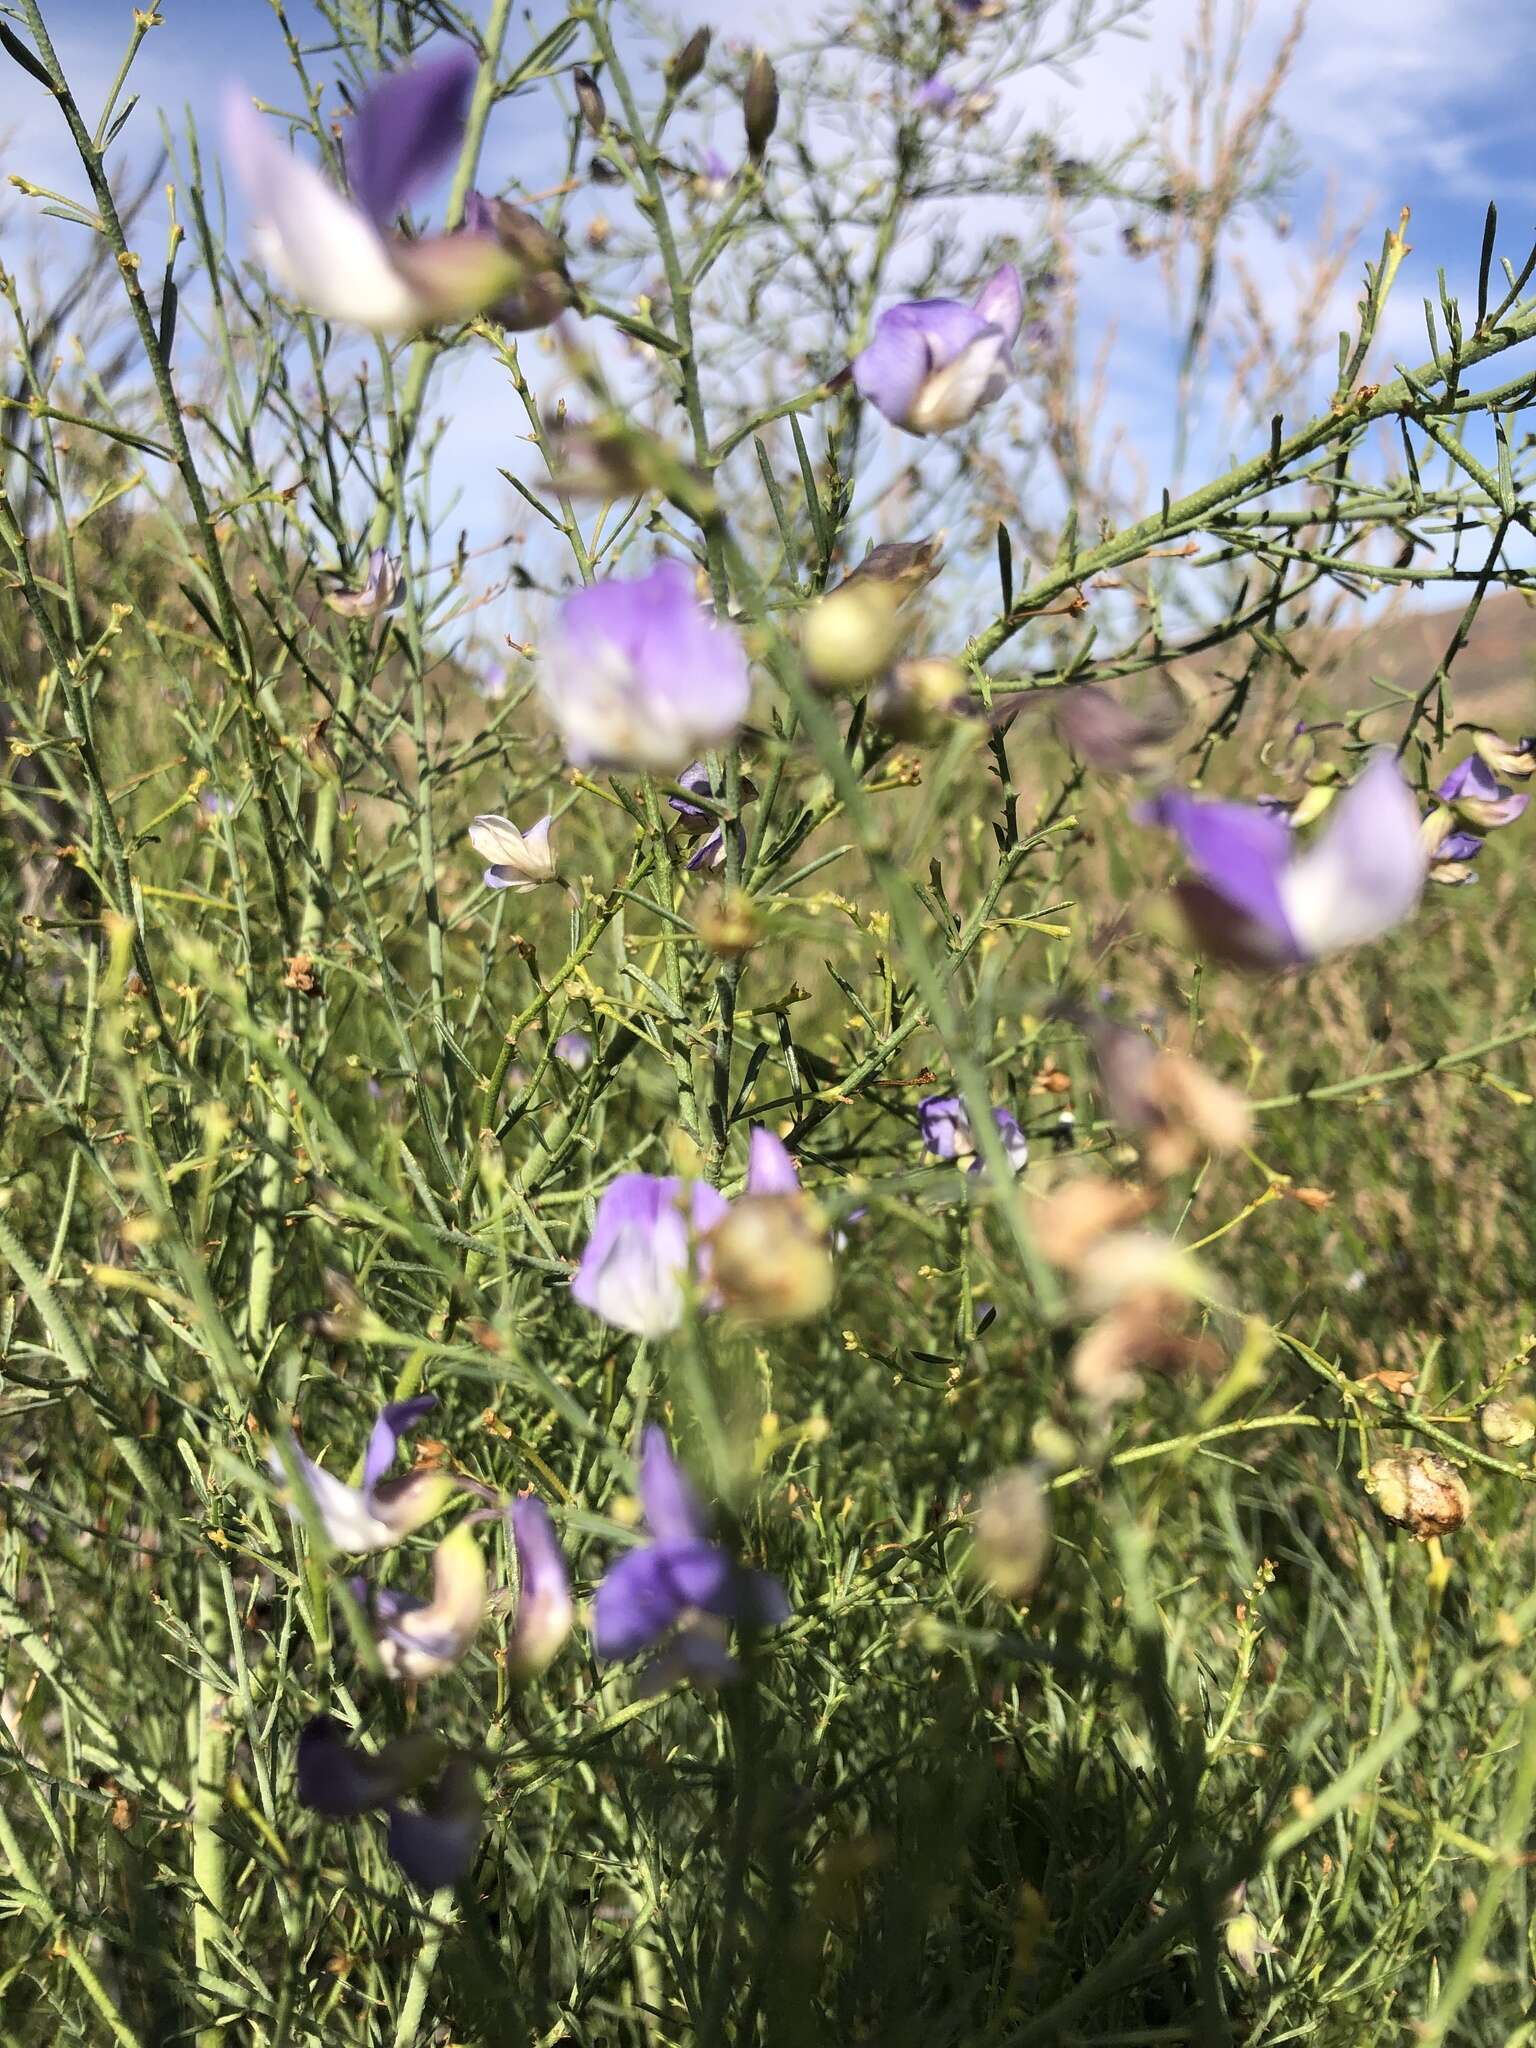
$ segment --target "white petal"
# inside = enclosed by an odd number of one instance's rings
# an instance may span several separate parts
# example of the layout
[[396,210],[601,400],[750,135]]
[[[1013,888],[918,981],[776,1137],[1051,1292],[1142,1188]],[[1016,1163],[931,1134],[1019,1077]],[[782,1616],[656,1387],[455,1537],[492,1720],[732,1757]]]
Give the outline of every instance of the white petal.
[[225,145],[256,222],[254,240],[265,261],[277,271],[297,302],[320,316],[382,330],[412,329],[422,324],[427,316],[422,298],[407,285],[391,262],[385,243],[366,217],[340,194],[321,173],[287,148],[244,95],[232,91],[226,100],[224,128]]
[[1288,924],[1304,953],[1316,958],[1376,938],[1407,917],[1419,901],[1427,866],[1416,802],[1391,754],[1383,751],[1374,756],[1350,788],[1333,804],[1315,841],[1283,870],[1276,884]]
[[916,432],[926,434],[943,432],[967,423],[981,406],[998,396],[1007,384],[1008,346],[997,332],[980,334],[948,366],[929,374],[913,407],[908,425]]

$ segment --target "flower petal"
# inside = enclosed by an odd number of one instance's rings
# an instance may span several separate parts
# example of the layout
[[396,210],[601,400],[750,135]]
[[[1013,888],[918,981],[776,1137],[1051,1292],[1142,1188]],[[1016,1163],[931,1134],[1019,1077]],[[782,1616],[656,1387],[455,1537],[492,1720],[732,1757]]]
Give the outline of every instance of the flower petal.
[[466,1656],[483,1621],[489,1591],[484,1555],[469,1523],[462,1523],[436,1546],[433,1561],[433,1597],[426,1603],[388,1590],[375,1596],[373,1607],[379,1652],[387,1675],[415,1679],[437,1676],[457,1665]]
[[611,1563],[596,1592],[593,1608],[593,1646],[600,1658],[618,1660],[655,1644],[692,1608],[728,1617],[736,1613],[740,1600],[734,1584],[741,1575],[728,1555],[714,1544],[696,1542],[684,1544],[654,1544],[632,1550]]
[[1024,309],[1024,292],[1019,272],[1015,266],[1005,263],[998,268],[986,282],[974,302],[974,311],[999,331],[1010,349],[1022,325]]
[[449,54],[383,77],[360,101],[345,140],[346,167],[352,193],[367,215],[381,228],[395,219],[414,192],[447,166],[459,150],[477,68],[476,58],[462,46]]
[[1292,862],[1278,883],[1286,921],[1306,953],[1314,958],[1376,938],[1407,917],[1419,902],[1427,869],[1416,802],[1392,754],[1379,750],[1344,794],[1331,806],[1316,840]]
[[1198,797],[1171,789],[1144,806],[1139,816],[1175,832],[1205,888],[1242,917],[1275,965],[1294,961],[1299,955],[1298,941],[1282,901],[1280,881],[1293,852],[1292,832],[1286,821],[1257,806]]
[[256,224],[258,245],[297,303],[322,316],[380,330],[410,329],[423,323],[421,300],[395,267],[388,248],[366,215],[341,196],[321,173],[285,147],[246,96],[232,91],[225,101],[224,143]]
[[746,1190],[750,1196],[799,1194],[801,1188],[799,1174],[792,1156],[779,1138],[765,1127],[753,1127],[750,1138]]
[[692,1485],[672,1453],[665,1432],[653,1423],[644,1431],[638,1474],[639,1493],[649,1532],[659,1545],[687,1545],[706,1541],[709,1519]]
[[468,1756],[451,1757],[437,1786],[423,1798],[420,1812],[393,1806],[389,1812],[389,1853],[406,1876],[421,1889],[429,1892],[462,1881],[471,1871],[481,1830],[483,1807],[476,1785],[474,1763]]
[[380,1411],[371,1433],[364,1461],[363,1487],[370,1492],[388,1472],[394,1461],[400,1443],[438,1404],[435,1394],[424,1393],[405,1400],[386,1404]]
[[567,1565],[546,1506],[534,1495],[523,1495],[513,1502],[510,1513],[518,1570],[516,1619],[506,1650],[506,1666],[513,1676],[527,1681],[546,1670],[570,1633],[574,1615]]
[[350,1742],[344,1726],[330,1715],[313,1716],[300,1733],[297,1758],[298,1795],[303,1806],[330,1817],[350,1818],[387,1803],[414,1788],[438,1769],[445,1748],[440,1739],[425,1732],[396,1738],[373,1756]]

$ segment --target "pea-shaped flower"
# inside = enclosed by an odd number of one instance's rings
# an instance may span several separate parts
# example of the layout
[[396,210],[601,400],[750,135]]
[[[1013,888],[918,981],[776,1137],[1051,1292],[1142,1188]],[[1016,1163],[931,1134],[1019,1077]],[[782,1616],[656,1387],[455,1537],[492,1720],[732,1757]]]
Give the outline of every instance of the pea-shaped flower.
[[1378,937],[1410,915],[1419,900],[1428,867],[1417,807],[1393,755],[1382,749],[1371,758],[1348,790],[1332,803],[1317,834],[1303,846],[1284,817],[1257,806],[1168,791],[1143,809],[1142,818],[1176,832],[1195,874],[1178,886],[1178,897],[1198,940],[1213,956],[1243,967],[1292,968]]
[[1023,320],[1024,294],[1018,271],[1006,263],[991,276],[972,305],[946,299],[906,302],[881,314],[870,342],[852,361],[855,388],[892,424],[915,435],[933,435],[963,426],[983,407],[999,397],[1010,381],[1012,348]]
[[[340,1551],[357,1554],[392,1548],[441,1511],[460,1482],[441,1468],[421,1468],[392,1479],[388,1475],[401,1440],[437,1405],[435,1394],[424,1394],[382,1407],[369,1438],[361,1487],[352,1487],[314,1463],[290,1437],[286,1450],[331,1544]],[[291,1467],[274,1447],[268,1464],[278,1480],[287,1479]],[[289,1503],[295,1520],[304,1518],[301,1503]]]
[[484,875],[485,887],[494,890],[527,891],[557,879],[557,862],[550,842],[551,818],[545,815],[525,833],[508,818],[498,814],[476,815],[467,832],[473,850],[487,863]]
[[667,560],[639,579],[610,578],[570,595],[563,604],[554,633],[544,647],[537,686],[571,759],[577,765],[677,774],[699,754],[728,746],[736,736],[750,703],[750,675],[745,652],[737,633],[713,619],[697,601],[692,573],[681,563]]
[[714,1684],[735,1676],[739,1667],[725,1646],[726,1626],[734,1620],[762,1630],[788,1619],[790,1605],[780,1581],[765,1572],[747,1569],[710,1537],[708,1515],[673,1457],[663,1432],[653,1425],[645,1430],[639,1467],[639,1490],[650,1540],[619,1557],[608,1569],[598,1587],[593,1605],[593,1645],[599,1658],[621,1660],[648,1649],[660,1653],[648,1668],[647,1682],[654,1688],[682,1675]]
[[704,1182],[686,1183],[677,1177],[634,1173],[617,1176],[599,1199],[591,1233],[571,1285],[572,1297],[609,1324],[649,1339],[677,1330],[683,1319],[686,1284],[705,1288],[707,1255],[702,1240],[728,1214],[729,1204],[721,1192]]
[[[979,1173],[983,1166],[968,1112],[961,1097],[927,1097],[918,1105],[918,1126],[925,1149],[940,1160],[965,1164],[970,1173]],[[1016,1173],[1022,1171],[1029,1160],[1029,1144],[1013,1112],[1001,1104],[993,1108],[993,1117],[1009,1163]]]
[[371,551],[365,584],[357,591],[337,589],[326,593],[325,602],[333,612],[352,619],[371,620],[399,607],[404,597],[401,574],[401,557],[390,557],[386,548],[380,547]]
[[439,1543],[433,1555],[433,1592],[430,1601],[389,1588],[372,1587],[363,1579],[353,1579],[352,1592],[369,1613],[380,1658],[387,1676],[420,1679],[439,1675],[455,1667],[469,1651],[486,1612],[488,1585],[484,1554],[468,1522],[464,1522]]
[[348,1742],[345,1728],[331,1716],[321,1714],[308,1721],[299,1738],[297,1765],[298,1793],[302,1805],[328,1818],[355,1819],[374,1810],[387,1815],[389,1853],[408,1878],[426,1892],[461,1880],[471,1869],[481,1828],[482,1810],[472,1758],[428,1733],[399,1736],[372,1755]]
[[253,217],[257,247],[299,304],[322,317],[381,331],[413,331],[434,323],[470,317],[522,282],[529,266],[489,231],[406,238],[392,226],[410,198],[458,154],[478,64],[470,52],[464,49],[383,78],[360,102],[350,125],[345,154],[351,198],[345,197],[320,171],[286,148],[246,96],[232,91],[225,102],[225,146]]

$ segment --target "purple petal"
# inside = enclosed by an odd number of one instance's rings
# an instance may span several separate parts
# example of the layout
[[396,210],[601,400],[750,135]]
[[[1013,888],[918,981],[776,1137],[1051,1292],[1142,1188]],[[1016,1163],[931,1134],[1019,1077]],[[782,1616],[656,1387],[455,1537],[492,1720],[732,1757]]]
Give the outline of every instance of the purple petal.
[[460,148],[471,93],[478,68],[473,53],[461,47],[446,55],[385,77],[361,99],[347,136],[345,151],[348,177],[354,196],[371,219],[381,227],[393,221],[416,191],[449,164]]
[[313,1717],[300,1733],[297,1760],[298,1795],[303,1806],[334,1818],[352,1818],[399,1797],[439,1768],[444,1746],[436,1736],[415,1733],[395,1739],[373,1756],[351,1743],[341,1723],[324,1714]]
[[576,1072],[582,1072],[590,1063],[593,1050],[592,1040],[587,1034],[579,1030],[571,1030],[558,1036],[552,1048],[554,1055]]
[[798,1194],[802,1188],[794,1160],[781,1140],[766,1128],[759,1126],[753,1128],[750,1136],[746,1191],[750,1196]]
[[1023,320],[1024,296],[1022,281],[1016,266],[1004,263],[987,280],[974,303],[974,311],[1001,333],[1010,348],[1018,335]]
[[911,427],[930,374],[955,362],[973,342],[996,332],[982,315],[954,300],[908,302],[889,309],[878,319],[871,342],[853,359],[852,372],[856,388],[892,425]]
[[924,1148],[942,1160],[952,1160],[962,1156],[970,1157],[974,1150],[974,1140],[964,1103],[959,1096],[925,1098],[919,1103],[917,1113],[918,1126]]
[[[704,1604],[692,1597],[696,1588],[716,1596],[731,1573],[730,1559],[713,1545],[699,1544],[690,1549],[649,1545],[629,1551],[610,1564],[594,1596],[592,1616],[593,1649],[600,1658],[614,1660],[628,1657],[659,1642],[678,1621],[687,1607]],[[678,1565],[686,1557],[690,1562],[680,1573]]]
[[732,742],[750,705],[751,682],[745,653],[737,633],[717,623],[697,601],[692,573],[679,562],[666,561],[640,579],[610,578],[567,598],[540,667],[539,686],[547,708],[561,730],[569,758],[578,765],[598,764],[673,773],[701,748],[721,747]]
[[364,1463],[363,1486],[370,1493],[392,1466],[400,1443],[438,1404],[435,1394],[426,1393],[401,1401],[387,1404],[381,1409],[370,1436]]
[[1433,865],[1465,863],[1475,859],[1481,852],[1485,843],[1482,837],[1469,831],[1452,831],[1437,845],[1431,857]]
[[678,1328],[684,1310],[683,1282],[690,1268],[690,1230],[695,1239],[722,1221],[728,1207],[724,1197],[705,1183],[693,1183],[688,1212],[680,1206],[684,1183],[677,1178],[635,1174],[620,1175],[604,1193],[597,1206],[591,1235],[571,1284],[574,1299],[616,1327],[653,1338]]
[[461,1755],[448,1761],[438,1785],[423,1800],[421,1812],[392,1806],[389,1816],[389,1848],[392,1858],[411,1881],[425,1891],[434,1891],[465,1879],[473,1864],[482,1823],[482,1804],[475,1783],[474,1763]]
[[539,1675],[550,1664],[571,1631],[573,1611],[568,1568],[546,1506],[536,1496],[524,1495],[513,1502],[510,1512],[518,1569],[517,1615],[507,1649],[507,1665],[513,1676],[525,1680]]
[[1437,793],[1443,801],[1457,806],[1468,820],[1484,830],[1494,829],[1514,822],[1526,809],[1531,798],[1525,793],[1518,794],[1500,784],[1483,760],[1473,754],[1453,769],[1440,785]]
[[1256,806],[1201,798],[1173,789],[1141,808],[1140,818],[1176,832],[1203,885],[1243,918],[1276,964],[1295,960],[1301,951],[1281,900],[1280,879],[1294,848],[1289,824]]
[[1029,1155],[1028,1142],[1014,1113],[1006,1107],[998,1106],[993,1110],[993,1116],[1011,1167],[1015,1173],[1022,1172],[1028,1161]]
[[[707,768],[703,762],[695,761],[681,771],[675,779],[680,787],[712,798],[715,793],[711,786]],[[676,795],[669,795],[666,800],[669,808],[689,823],[708,824],[714,816],[711,812]]]
[[956,88],[941,76],[935,75],[927,80],[914,95],[912,103],[915,108],[925,111],[948,113],[958,104],[960,96]]
[[705,1541],[708,1529],[708,1518],[696,1492],[672,1454],[665,1432],[655,1424],[648,1426],[643,1435],[638,1477],[639,1492],[649,1532],[659,1545],[686,1545]]
[[1372,757],[1350,788],[1331,805],[1316,839],[1290,865],[1280,882],[1286,922],[1308,956],[1316,958],[1378,937],[1408,916],[1419,902],[1427,870],[1417,805],[1394,756],[1382,749]]

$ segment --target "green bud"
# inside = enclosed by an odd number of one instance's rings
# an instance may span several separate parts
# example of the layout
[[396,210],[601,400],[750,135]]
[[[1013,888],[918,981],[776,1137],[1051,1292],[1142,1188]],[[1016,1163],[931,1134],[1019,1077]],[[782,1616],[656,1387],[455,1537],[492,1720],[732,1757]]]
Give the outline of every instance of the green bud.
[[699,75],[706,61],[712,33],[708,27],[701,27],[677,50],[667,66],[668,82],[673,93],[680,94]]
[[753,57],[744,92],[743,111],[748,151],[753,161],[760,161],[777,126],[779,115],[779,88],[774,68],[763,51],[757,51]]
[[602,138],[607,125],[606,107],[602,93],[591,73],[581,67],[576,67],[572,73],[579,111],[586,126],[595,137]]

